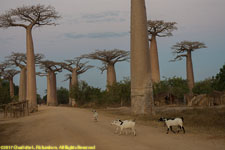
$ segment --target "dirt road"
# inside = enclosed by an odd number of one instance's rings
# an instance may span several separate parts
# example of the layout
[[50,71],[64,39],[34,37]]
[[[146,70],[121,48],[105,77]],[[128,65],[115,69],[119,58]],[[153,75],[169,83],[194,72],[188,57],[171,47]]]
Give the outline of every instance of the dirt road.
[[222,139],[210,138],[210,139],[202,135],[196,135],[188,133],[188,129],[186,134],[165,134],[166,128],[155,128],[141,125],[137,123],[137,136],[127,135],[122,135],[114,134],[114,128],[109,124],[115,118],[107,116],[101,113],[99,115],[99,122],[94,122],[92,118],[92,112],[86,109],[59,107],[51,107],[41,106],[38,112],[22,118],[5,120],[0,118],[0,145],[50,145],[54,146],[65,145],[74,145],[91,146],[95,145],[97,150],[169,150],[221,150],[225,149],[225,141]]

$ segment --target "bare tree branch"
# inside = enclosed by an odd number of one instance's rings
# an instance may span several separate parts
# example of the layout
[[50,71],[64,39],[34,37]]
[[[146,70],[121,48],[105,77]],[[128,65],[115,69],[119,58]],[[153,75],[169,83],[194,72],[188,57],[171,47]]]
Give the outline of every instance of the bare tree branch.
[[68,80],[71,80],[72,79],[72,75],[70,74],[66,74],[65,76],[65,80],[62,81],[64,82]]
[[87,65],[88,61],[84,62],[81,63],[81,59],[84,57],[77,57],[75,58],[70,60],[66,60],[64,61],[66,62],[61,64],[62,68],[63,68],[71,72],[73,72],[73,71],[76,67],[76,70],[77,74],[81,74],[85,72],[89,69],[94,67],[95,66]]
[[0,75],[4,76],[2,77],[9,80],[10,79],[11,79],[20,72],[20,71],[13,69],[9,69],[11,70],[6,70]]
[[115,64],[117,62],[124,61],[128,61],[129,59],[129,52],[127,51],[115,49],[113,50],[105,50],[99,51],[101,50],[96,50],[96,51],[90,54],[83,55],[82,57],[90,59],[94,59],[99,60],[103,62],[109,64],[107,63]]
[[35,26],[52,25],[56,25],[56,23],[54,23],[54,20],[56,20],[60,18],[60,17],[56,11],[55,11],[54,7],[50,6],[46,6],[38,4],[38,5],[27,6],[23,6],[15,9],[11,9],[10,11],[5,12],[5,14],[0,15],[0,27],[2,28],[6,28],[16,26],[20,26],[26,28]]
[[198,49],[205,48],[207,48],[204,43],[196,41],[195,42],[187,41],[181,41],[183,42],[179,42],[172,46],[171,48],[173,51],[171,52],[175,55],[178,55],[172,60],[170,61],[174,62],[172,61],[177,61],[182,60],[183,57],[187,57],[187,53],[190,52],[194,51]]
[[174,22],[165,22],[162,20],[150,20],[146,23],[148,23],[148,30],[149,36],[157,36],[161,37],[172,36],[172,32],[175,30],[177,30],[177,27],[175,25],[178,23]]
[[44,61],[40,61],[40,68],[44,70],[46,72],[50,71],[55,72],[61,72],[62,70],[61,64],[63,63],[46,60]]
[[[5,57],[7,62],[11,65],[13,65],[17,66],[21,68],[25,67],[27,63],[26,60],[27,62],[26,54],[22,53],[18,53],[12,52],[10,56]],[[44,55],[42,54],[35,54],[35,63],[38,64],[39,64],[39,63],[44,57]]]
[[47,76],[48,74],[47,73],[37,72],[36,71],[36,75],[43,77],[41,76]]

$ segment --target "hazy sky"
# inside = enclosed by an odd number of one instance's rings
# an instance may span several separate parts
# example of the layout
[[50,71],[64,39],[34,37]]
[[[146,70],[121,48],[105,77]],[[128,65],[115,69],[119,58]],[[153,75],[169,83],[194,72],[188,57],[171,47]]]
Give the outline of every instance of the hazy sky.
[[[110,50],[116,48],[126,50],[130,50],[130,0],[0,0],[0,13],[4,13],[7,10],[25,5],[41,4],[54,6],[63,18],[56,22],[60,25],[54,26],[49,26],[33,29],[33,36],[35,53],[41,53],[45,54],[47,60],[62,61],[66,59],[72,59],[81,55],[92,52],[97,49],[103,50],[104,49]],[[157,39],[158,45],[161,78],[166,77],[171,77],[176,76],[186,78],[186,68],[185,61],[173,62],[168,62],[174,57],[172,53],[171,46],[178,42],[185,40],[204,42],[208,48],[198,50],[193,53],[193,63],[195,78],[196,81],[203,80],[216,74],[225,63],[225,0],[146,0],[147,15],[149,19],[171,21],[177,22],[178,31],[173,32],[174,36]],[[16,28],[0,29],[0,62],[4,61],[4,57],[9,55],[13,52],[26,52],[25,41],[25,30],[18,27]],[[96,87],[105,88],[106,80],[106,71],[102,74],[96,67],[81,75],[79,78],[86,81],[91,85]],[[115,64],[118,81],[130,75],[130,64],[126,62]],[[39,94],[44,95],[46,87],[46,77],[37,77],[37,86]],[[68,82],[62,82],[67,71],[57,74],[57,87],[68,87]],[[90,61],[91,65],[101,66],[101,62],[97,61]],[[19,84],[19,74],[15,78],[15,84]]]

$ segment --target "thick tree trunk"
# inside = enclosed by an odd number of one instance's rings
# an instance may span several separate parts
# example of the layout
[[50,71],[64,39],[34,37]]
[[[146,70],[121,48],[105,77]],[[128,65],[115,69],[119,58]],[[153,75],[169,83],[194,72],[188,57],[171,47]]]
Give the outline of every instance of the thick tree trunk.
[[26,100],[26,89],[27,91],[26,86],[27,86],[26,83],[27,85],[26,81],[27,77],[26,78],[27,74],[27,71],[25,66],[21,68],[19,86],[19,101],[23,101]]
[[58,104],[57,101],[56,85],[56,76],[54,72],[53,71],[49,71],[48,74],[48,79],[47,84],[48,82],[47,89],[47,95],[48,93],[47,98],[47,105],[50,106],[56,106]]
[[187,68],[186,66],[187,71],[186,69],[187,75],[188,85],[190,92],[190,94],[192,94],[192,90],[194,86],[194,76],[193,69],[192,60],[191,51],[188,51],[187,54],[186,62]]
[[[72,87],[77,86],[78,86],[78,79],[77,68],[74,68],[72,72],[72,77],[71,81],[72,79],[71,83]],[[70,98],[71,104],[71,106],[75,106],[76,104],[76,100],[74,98]]]
[[57,88],[56,79],[56,75],[57,74],[53,73],[53,90],[52,88],[53,94],[53,104],[54,106],[58,105],[57,96]]
[[151,79],[149,53],[149,47],[147,31],[147,21],[145,4],[145,0],[131,0],[131,102],[132,112],[135,114],[142,114],[153,113],[153,107],[154,105]]
[[37,110],[37,103],[36,86],[36,79],[35,64],[35,60],[33,44],[32,35],[32,28],[28,27],[26,30],[26,43],[27,53],[26,51],[27,59],[27,95],[26,97],[29,102],[29,107],[31,112],[32,111]]
[[110,86],[112,86],[115,82],[116,84],[116,75],[115,71],[114,64],[108,64],[107,69],[107,87]]
[[[72,86],[72,78],[69,78],[69,92],[71,92]],[[72,99],[70,95],[69,96],[69,104],[71,107],[72,103]]]
[[52,75],[49,71],[48,73],[47,78],[47,105],[51,104],[51,85],[52,79]]
[[150,45],[150,60],[151,70],[152,80],[155,84],[156,83],[160,82],[160,71],[159,67],[158,52],[157,47],[156,36],[154,35],[152,35],[152,37]]
[[78,85],[78,80],[77,69],[75,69],[77,68],[73,69],[72,76],[72,86]]
[[14,89],[13,78],[11,78],[9,79],[10,93],[10,98],[14,98]]

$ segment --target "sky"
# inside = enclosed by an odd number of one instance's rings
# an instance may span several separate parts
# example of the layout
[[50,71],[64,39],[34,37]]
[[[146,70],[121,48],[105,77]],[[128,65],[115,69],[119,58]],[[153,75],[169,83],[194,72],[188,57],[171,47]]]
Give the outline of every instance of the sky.
[[[5,11],[26,5],[31,5],[40,4],[53,6],[62,18],[56,21],[57,26],[45,26],[33,29],[33,36],[35,53],[41,53],[45,55],[45,59],[61,62],[68,59],[72,59],[81,55],[90,53],[96,50],[105,50],[120,49],[130,51],[130,0],[0,0],[0,14],[4,13]],[[177,26],[178,30],[174,31],[172,37],[157,38],[158,49],[160,70],[161,79],[176,76],[186,79],[186,67],[185,60],[176,62],[168,62],[175,57],[172,53],[171,47],[175,44],[184,40],[204,42],[207,48],[201,49],[194,51],[192,55],[195,81],[200,81],[218,74],[219,70],[225,63],[225,6],[225,0],[145,0],[147,12],[147,19],[177,22]],[[0,62],[3,62],[6,56],[8,56],[13,52],[26,53],[25,33],[25,29],[18,27],[16,28],[0,29]],[[101,62],[97,60],[92,60],[88,63],[96,67],[79,76],[79,80],[85,80],[89,85],[100,88],[105,89],[106,81],[106,72],[102,73],[96,68],[101,66]],[[115,65],[116,73],[118,81],[130,76],[130,66],[129,62],[120,62]],[[46,77],[37,77],[37,88],[38,92],[41,96],[45,95],[47,85],[46,81]],[[65,70],[57,75],[57,87],[63,87],[68,88],[68,81],[64,82],[65,76],[68,72]],[[14,79],[15,84],[19,85],[19,74]],[[37,67],[36,71],[41,71]]]

